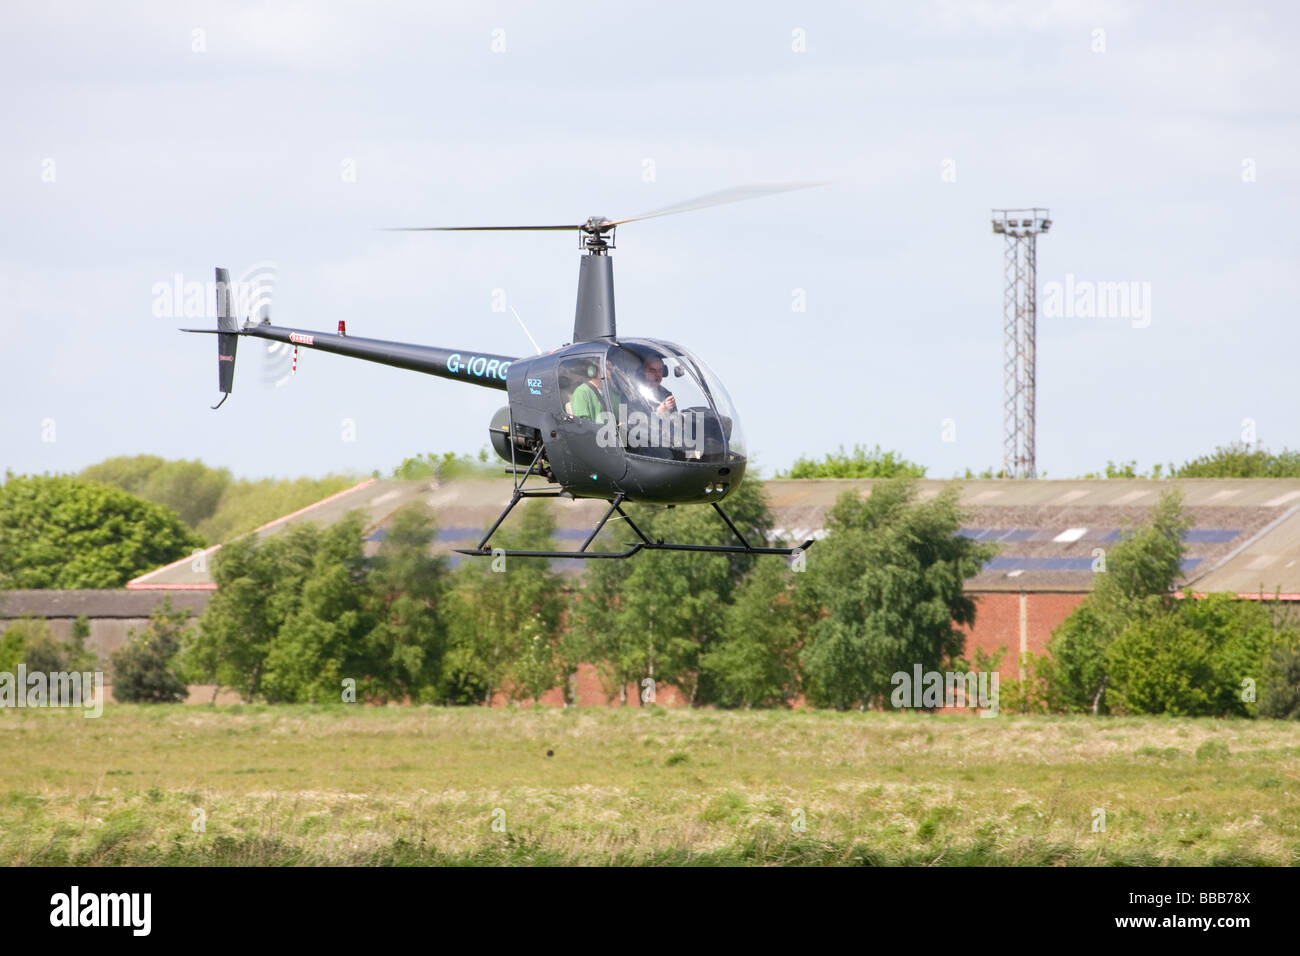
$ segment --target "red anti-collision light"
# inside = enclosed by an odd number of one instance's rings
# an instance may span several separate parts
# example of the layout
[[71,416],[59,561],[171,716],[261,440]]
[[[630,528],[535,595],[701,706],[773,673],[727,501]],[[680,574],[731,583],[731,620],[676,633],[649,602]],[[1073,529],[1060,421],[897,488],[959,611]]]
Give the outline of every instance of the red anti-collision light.
[[344,320],[340,320],[338,324],[338,335],[346,335],[346,326]]

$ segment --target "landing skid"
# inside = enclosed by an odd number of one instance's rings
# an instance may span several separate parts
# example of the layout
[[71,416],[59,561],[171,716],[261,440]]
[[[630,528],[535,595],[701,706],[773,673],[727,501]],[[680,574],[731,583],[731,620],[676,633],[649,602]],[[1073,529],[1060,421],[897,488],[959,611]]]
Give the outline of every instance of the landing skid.
[[[616,495],[605,513],[577,551],[548,551],[492,549],[487,546],[491,538],[514,507],[523,497],[556,497],[558,492],[529,492],[517,486],[510,502],[480,543],[475,549],[456,549],[457,553],[469,556],[535,557],[553,559],[625,559],[645,550],[686,551],[737,554],[766,554],[791,556],[804,552],[813,545],[814,539],[809,539],[797,548],[752,547],[716,501],[712,506],[739,540],[741,545],[698,545],[651,541],[621,507],[626,498],[622,493]],[[630,544],[626,550],[615,552],[590,552],[586,550],[609,519],[616,512],[641,540]]]

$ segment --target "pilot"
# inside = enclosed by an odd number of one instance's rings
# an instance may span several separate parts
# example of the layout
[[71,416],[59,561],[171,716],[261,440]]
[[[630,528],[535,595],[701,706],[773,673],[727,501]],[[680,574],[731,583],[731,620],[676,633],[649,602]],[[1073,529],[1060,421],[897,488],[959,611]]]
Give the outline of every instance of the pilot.
[[641,393],[656,414],[665,414],[676,410],[676,401],[672,393],[661,384],[667,370],[664,360],[660,356],[652,355],[645,360],[642,371],[644,381],[640,388]]
[[608,420],[608,414],[602,394],[603,375],[598,365],[593,362],[586,366],[587,381],[578,385],[573,392],[570,405],[574,417],[594,421],[603,424]]

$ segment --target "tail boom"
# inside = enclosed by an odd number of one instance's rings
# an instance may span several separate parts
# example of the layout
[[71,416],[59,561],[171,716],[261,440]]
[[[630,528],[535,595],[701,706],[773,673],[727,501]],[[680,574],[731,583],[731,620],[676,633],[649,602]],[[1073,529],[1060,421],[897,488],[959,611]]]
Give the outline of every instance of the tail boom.
[[508,369],[514,359],[508,356],[419,345],[267,325],[243,327],[238,334],[273,340],[414,371],[506,391]]

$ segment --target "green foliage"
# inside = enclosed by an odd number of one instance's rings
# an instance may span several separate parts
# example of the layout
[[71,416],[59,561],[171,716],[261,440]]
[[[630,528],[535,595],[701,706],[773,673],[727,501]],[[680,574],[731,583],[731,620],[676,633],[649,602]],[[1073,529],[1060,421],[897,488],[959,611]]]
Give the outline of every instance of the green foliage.
[[1249,444],[1240,442],[1218,447],[1212,453],[1185,463],[1173,473],[1179,478],[1289,478],[1300,477],[1300,451],[1283,450],[1276,454],[1270,453],[1259,444],[1253,450]]
[[1195,757],[1198,761],[1217,760],[1227,759],[1230,755],[1230,749],[1224,741],[1210,739],[1206,741],[1199,746],[1195,752]]
[[191,614],[186,610],[173,610],[169,599],[153,611],[144,630],[132,630],[128,635],[127,643],[112,653],[113,695],[119,702],[152,703],[182,702],[187,698],[187,687],[175,663],[181,645],[182,633]]
[[50,673],[69,669],[62,667],[63,653],[60,643],[54,636],[47,622],[43,618],[28,617],[12,622],[6,630],[0,643],[0,671],[14,672],[19,665],[25,664],[29,671]]
[[172,511],[108,485],[68,477],[34,476],[10,476],[0,491],[0,588],[119,588],[132,578],[187,555],[203,543]]
[[502,473],[501,468],[492,462],[496,455],[489,457],[488,449],[483,448],[475,459],[466,454],[458,455],[449,451],[439,456],[433,453],[421,454],[404,459],[402,463],[393,469],[391,477],[395,479],[408,479],[436,478],[442,481],[470,477],[499,477]]
[[842,494],[828,516],[828,537],[809,552],[808,573],[801,586],[811,588],[810,597],[827,612],[814,626],[802,656],[810,701],[843,710],[856,705],[874,705],[888,694],[891,674],[921,665],[924,670],[936,670],[963,652],[965,635],[956,626],[974,624],[975,604],[963,591],[964,582],[995,554],[993,546],[958,535],[964,516],[958,504],[958,489],[950,487],[928,502],[917,503],[915,481],[900,478],[877,486],[865,500],[850,490]]
[[374,623],[363,644],[371,674],[369,688],[358,689],[381,700],[435,701],[446,644],[446,629],[440,611],[449,582],[445,559],[429,555],[429,547],[437,533],[432,511],[421,501],[404,507],[392,519],[369,572],[368,583]]
[[[534,699],[555,686],[577,665],[560,629],[565,601],[562,581],[546,559],[497,556],[490,560],[464,560],[453,573],[447,606],[449,627],[444,689],[445,698],[466,704],[473,693],[485,704],[501,689],[515,700]],[[520,517],[499,530],[493,546],[509,550],[555,550],[554,518],[547,501],[525,501],[516,511]]]
[[1148,523],[1136,529],[1128,529],[1106,556],[1106,572],[1098,573],[1096,586],[1086,600],[1056,629],[1048,647],[1053,662],[1045,672],[1050,674],[1052,708],[1070,712],[1106,712],[1106,691],[1109,681],[1107,649],[1119,634],[1134,623],[1167,614],[1174,606],[1173,590],[1182,575],[1180,563],[1184,552],[1183,537],[1191,524],[1182,509],[1182,499],[1177,489],[1165,491],[1151,512]]
[[362,515],[354,512],[318,533],[310,568],[303,580],[293,611],[289,614],[268,648],[260,689],[269,702],[314,702],[340,699],[344,678],[357,680],[358,699],[374,680],[361,643],[375,625],[367,606]]
[[418,503],[396,512],[374,559],[365,558],[363,516],[355,511],[325,530],[311,524],[297,525],[262,540],[250,537],[233,542],[217,553],[213,574],[219,588],[186,643],[182,659],[190,679],[238,689],[246,701],[320,702],[341,700],[344,679],[354,679],[357,701],[434,700],[446,641],[440,606],[447,585],[444,561],[427,553],[437,528],[426,505]]
[[1039,673],[1043,675],[1048,685],[1041,694],[1045,703],[1055,712],[1104,712],[1104,691],[1107,681],[1105,649],[1113,635],[1108,633],[1090,597],[1071,613],[1053,633],[1048,645],[1049,657],[1039,663]]
[[1259,690],[1259,712],[1261,716],[1280,719],[1300,719],[1300,641],[1293,630],[1279,636],[1267,662]]
[[1020,665],[1025,677],[1002,682],[999,691],[999,711],[1011,714],[1046,714],[1060,709],[1055,705],[1052,695],[1051,669],[1054,662],[1050,657],[1026,651],[1021,655]]
[[796,460],[789,471],[777,474],[777,478],[801,479],[806,478],[878,478],[887,479],[901,477],[925,477],[925,467],[909,461],[891,451],[883,452],[878,445],[868,451],[865,446],[855,445],[852,454],[847,454],[841,445],[835,454],[827,454],[821,462],[802,456]]
[[1093,605],[1108,625],[1121,623],[1155,598],[1161,607],[1168,609],[1174,600],[1172,593],[1182,576],[1181,563],[1185,550],[1183,539],[1190,526],[1190,520],[1183,511],[1181,493],[1172,489],[1163,493],[1151,512],[1148,523],[1135,530],[1128,529],[1106,556],[1106,571],[1095,587]]
[[1266,682],[1278,643],[1293,640],[1293,632],[1276,629],[1270,609],[1256,602],[1240,601],[1228,593],[1176,601],[1172,593],[1179,579],[1184,535],[1189,525],[1177,493],[1169,490],[1153,509],[1149,523],[1124,537],[1107,555],[1107,569],[1091,595],[1058,627],[1050,643],[1051,660],[1043,663],[1040,673],[1046,685],[1039,698],[1052,710],[1200,716],[1255,716],[1258,707],[1245,688],[1264,679],[1266,699],[1281,700]]
[[81,479],[109,484],[175,511],[189,528],[196,528],[215,513],[224,492],[233,480],[228,469],[216,469],[203,465],[201,461],[168,461],[156,456],[141,456],[112,458],[86,468],[80,475]]
[[84,646],[89,633],[89,625],[84,615],[75,621],[68,641],[60,641],[54,634],[47,621],[41,618],[25,617],[11,622],[0,637],[0,671],[14,673],[20,664],[25,664],[29,671],[53,672],[94,671],[97,666],[97,658],[93,651]]
[[181,657],[186,671],[192,680],[236,688],[249,703],[259,694],[269,652],[282,627],[298,607],[304,582],[312,570],[321,532],[313,525],[295,525],[260,542],[256,537],[241,538],[225,546],[214,556],[213,576],[217,589],[195,628],[189,634]]
[[1148,479],[1159,480],[1163,477],[1174,478],[1289,478],[1300,477],[1300,452],[1285,449],[1277,453],[1268,452],[1260,443],[1254,447],[1242,441],[1215,448],[1214,452],[1186,462],[1179,467],[1170,462],[1166,468],[1156,463],[1148,474],[1138,469],[1136,460],[1122,463],[1108,462],[1103,473],[1088,473],[1080,476],[1085,479]]
[[228,542],[261,526],[356,485],[357,477],[349,475],[329,475],[323,478],[240,480],[226,485],[214,514],[198,524],[198,532],[214,543]]
[[714,689],[717,703],[727,707],[788,707],[801,691],[801,670],[799,660],[803,637],[815,616],[794,585],[794,576],[782,561],[769,559],[757,564],[736,591],[732,603],[726,607],[718,642],[701,654],[701,668]]
[[1233,707],[1233,698],[1239,700],[1238,688],[1226,681],[1215,658],[1220,650],[1212,635],[1191,625],[1180,612],[1135,620],[1106,648],[1105,659],[1112,680],[1109,694],[1111,710],[1121,713],[1167,713],[1177,716],[1221,716],[1240,711]]
[[[641,554],[631,561],[593,561],[586,571],[574,609],[575,629],[589,661],[597,662],[608,694],[621,697],[629,682],[639,687],[646,678],[677,686],[691,703],[714,703],[719,699],[710,673],[701,673],[701,656],[720,639],[725,611],[738,583],[760,559],[752,555],[672,551]],[[695,543],[736,544],[735,537],[712,509],[700,507],[630,509],[629,513],[650,539]],[[750,543],[765,541],[773,525],[761,482],[746,482],[728,496],[726,509],[737,527]],[[631,530],[613,521],[593,547],[621,551],[633,537]]]
[[107,484],[174,510],[189,527],[213,543],[226,542],[269,522],[355,485],[358,479],[350,475],[331,475],[321,478],[234,480],[228,468],[211,468],[196,460],[170,461],[153,455],[110,458],[84,469],[80,476],[84,480]]

